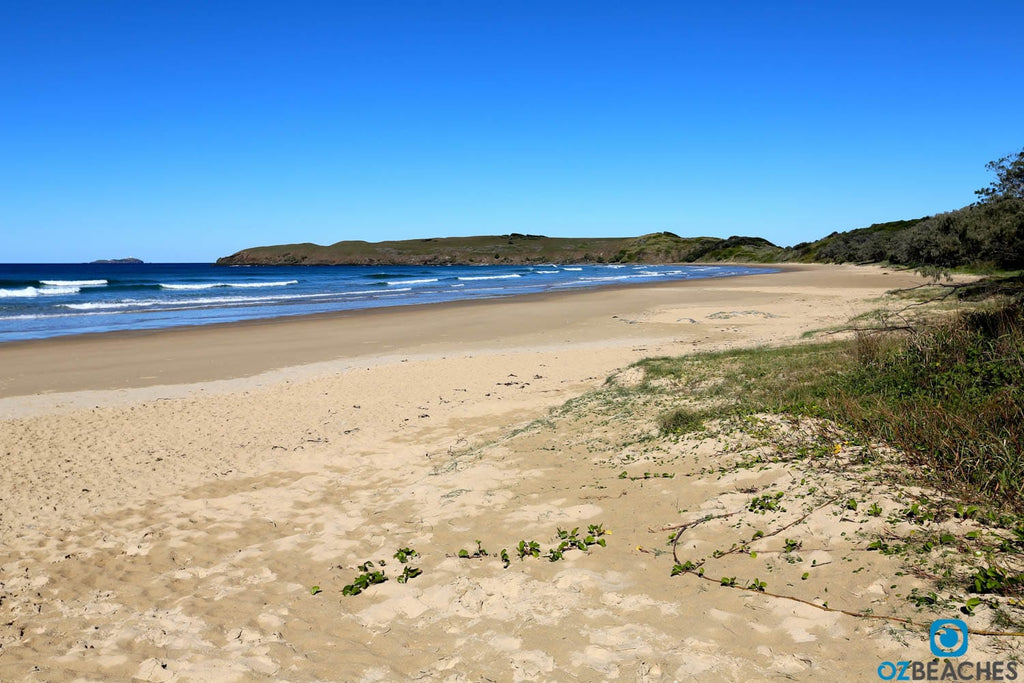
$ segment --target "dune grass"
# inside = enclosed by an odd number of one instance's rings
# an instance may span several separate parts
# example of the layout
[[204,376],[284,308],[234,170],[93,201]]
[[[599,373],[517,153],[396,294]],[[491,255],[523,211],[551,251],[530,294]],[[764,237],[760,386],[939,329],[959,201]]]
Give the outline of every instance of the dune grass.
[[1018,301],[963,313],[910,334],[863,335],[851,340],[772,349],[743,350],[675,358],[651,358],[636,364],[644,372],[643,387],[687,396],[702,407],[683,406],[663,414],[658,422],[665,433],[684,433],[698,429],[710,414],[707,405],[718,406],[718,412],[740,414],[763,413],[793,414],[828,419],[852,433],[899,448],[916,477],[967,498],[982,501],[1019,512],[1024,511],[1024,306]]

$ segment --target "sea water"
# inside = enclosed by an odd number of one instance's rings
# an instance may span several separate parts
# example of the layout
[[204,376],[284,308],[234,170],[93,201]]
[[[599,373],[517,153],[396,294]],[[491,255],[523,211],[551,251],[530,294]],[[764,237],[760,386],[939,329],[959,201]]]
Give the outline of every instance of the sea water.
[[209,324],[369,308],[501,297],[630,283],[643,283],[773,272],[769,269],[729,265],[628,265],[618,264],[454,266],[225,266],[203,264],[0,264],[0,342],[77,334]]

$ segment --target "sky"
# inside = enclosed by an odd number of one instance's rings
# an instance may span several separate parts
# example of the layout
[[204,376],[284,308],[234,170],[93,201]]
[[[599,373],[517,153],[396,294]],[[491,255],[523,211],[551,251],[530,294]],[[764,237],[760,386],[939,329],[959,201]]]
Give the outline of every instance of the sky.
[[785,246],[877,222],[918,217],[966,206],[993,179],[984,164],[1024,148],[1024,2],[865,1],[743,2],[502,2],[476,1],[191,2],[16,0],[0,4],[0,262],[77,262],[131,256],[154,262],[204,262],[255,245],[516,233],[556,236],[630,236],[665,230],[684,236],[757,235]]

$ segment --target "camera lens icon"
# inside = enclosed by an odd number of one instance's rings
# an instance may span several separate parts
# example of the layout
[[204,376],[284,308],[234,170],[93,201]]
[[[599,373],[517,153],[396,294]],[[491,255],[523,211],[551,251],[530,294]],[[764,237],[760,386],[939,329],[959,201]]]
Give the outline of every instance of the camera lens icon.
[[932,654],[940,658],[958,657],[963,656],[968,648],[968,628],[965,622],[959,619],[944,619],[932,622],[930,629],[929,643]]

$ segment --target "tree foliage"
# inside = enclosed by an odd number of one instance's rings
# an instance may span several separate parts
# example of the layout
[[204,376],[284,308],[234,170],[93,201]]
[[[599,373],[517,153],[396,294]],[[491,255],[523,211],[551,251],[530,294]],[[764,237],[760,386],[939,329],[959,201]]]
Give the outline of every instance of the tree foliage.
[[888,262],[893,264],[913,266],[931,266],[944,269],[960,266],[988,266],[1004,269],[1024,269],[1024,148],[1018,153],[989,163],[986,167],[996,173],[996,180],[987,188],[976,192],[981,199],[978,203],[964,208],[916,220],[888,223],[831,235],[815,245],[815,260],[830,262]]
[[1004,199],[1024,199],[1024,147],[1018,152],[988,163],[986,168],[996,174],[996,180],[991,183],[989,187],[978,190],[974,193],[979,197],[979,203],[987,203]]

